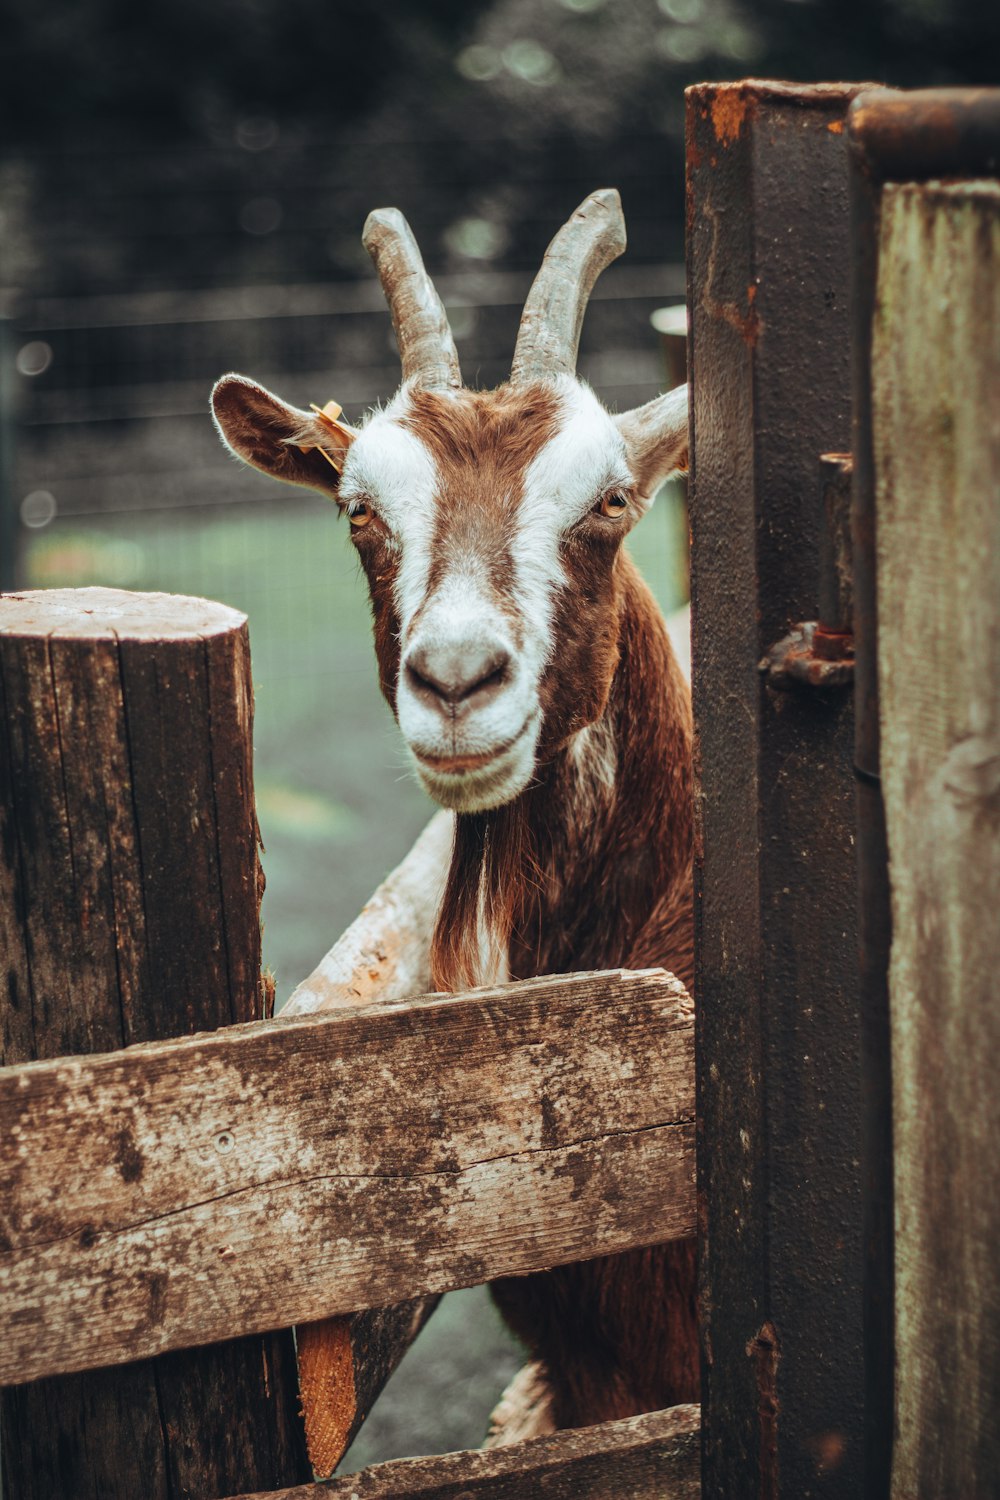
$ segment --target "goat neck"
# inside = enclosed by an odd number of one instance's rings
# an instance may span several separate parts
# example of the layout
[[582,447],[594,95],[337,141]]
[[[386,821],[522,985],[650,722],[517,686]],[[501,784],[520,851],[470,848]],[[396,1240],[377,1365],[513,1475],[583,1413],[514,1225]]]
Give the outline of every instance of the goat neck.
[[631,964],[667,964],[687,983],[691,982],[689,906],[691,858],[691,719],[689,691],[675,659],[660,612],[626,552],[617,560],[618,656],[603,713],[538,765],[535,780],[514,802],[492,810],[458,815],[451,867],[435,935],[432,962],[436,987],[454,989],[494,979],[506,958],[511,977]]

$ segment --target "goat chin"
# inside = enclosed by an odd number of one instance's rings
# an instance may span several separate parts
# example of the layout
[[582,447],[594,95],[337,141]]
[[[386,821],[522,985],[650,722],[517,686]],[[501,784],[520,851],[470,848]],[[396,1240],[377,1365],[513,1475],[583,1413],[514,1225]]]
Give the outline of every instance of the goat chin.
[[533,775],[538,734],[538,721],[530,721],[517,739],[486,763],[471,769],[451,772],[435,769],[410,748],[410,754],[420,782],[432,799],[442,808],[461,813],[481,812],[499,807],[516,799],[530,783]]

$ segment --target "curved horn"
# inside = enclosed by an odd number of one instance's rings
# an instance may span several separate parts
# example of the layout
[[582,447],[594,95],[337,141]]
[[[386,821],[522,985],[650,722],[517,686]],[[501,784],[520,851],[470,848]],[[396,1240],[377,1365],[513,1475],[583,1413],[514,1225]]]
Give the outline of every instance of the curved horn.
[[424,267],[417,243],[404,217],[396,208],[374,210],[368,217],[363,232],[363,244],[373,259],[390,311],[401,358],[403,379],[430,390],[460,388],[462,384],[457,352],[444,307]]
[[511,383],[517,385],[563,373],[574,374],[583,315],[593,286],[600,272],[625,249],[626,235],[619,194],[615,189],[600,189],[586,199],[552,240],[524,307],[511,372]]

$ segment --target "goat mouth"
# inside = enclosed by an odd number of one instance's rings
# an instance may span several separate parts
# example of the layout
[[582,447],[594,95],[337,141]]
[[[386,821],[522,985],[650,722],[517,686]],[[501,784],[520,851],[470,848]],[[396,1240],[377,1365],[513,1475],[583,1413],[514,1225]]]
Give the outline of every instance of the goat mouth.
[[420,763],[429,770],[439,774],[458,774],[474,771],[487,766],[509,747],[503,746],[498,749],[478,754],[463,754],[447,756],[437,756],[419,752],[415,752]]
[[421,768],[435,775],[460,776],[483,770],[500,761],[517,746],[534,720],[534,714],[529,714],[516,733],[485,751],[443,754],[416,748],[411,745],[411,750]]
[[426,790],[440,805],[461,812],[478,811],[501,805],[519,794],[529,779],[534,761],[534,735],[531,731],[538,725],[537,713],[531,713],[514,736],[486,752],[443,755],[430,754],[410,746],[419,775]]

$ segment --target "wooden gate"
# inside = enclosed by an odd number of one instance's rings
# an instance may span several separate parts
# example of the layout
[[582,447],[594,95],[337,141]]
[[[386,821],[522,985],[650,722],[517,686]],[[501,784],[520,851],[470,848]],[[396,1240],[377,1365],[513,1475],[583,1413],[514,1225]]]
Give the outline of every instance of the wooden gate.
[[[96,590],[0,598],[0,922],[6,982],[0,1006],[0,1294],[4,1469],[10,1497],[68,1494],[422,1496],[742,1497],[992,1495],[1000,1472],[996,1108],[1000,718],[996,615],[1000,596],[1000,94],[921,94],[748,83],[688,91],[688,198],[695,708],[699,753],[698,1016],[678,981],[660,972],[559,976],[451,997],[430,996],[405,938],[431,910],[439,821],[275,1021],[259,982],[259,879],[250,759],[250,680],[245,620],[221,606]],[[703,1404],[469,1454],[397,1462],[313,1487],[295,1396],[294,1324],[312,1451],[332,1467],[442,1290],[691,1234],[701,1239]]]

